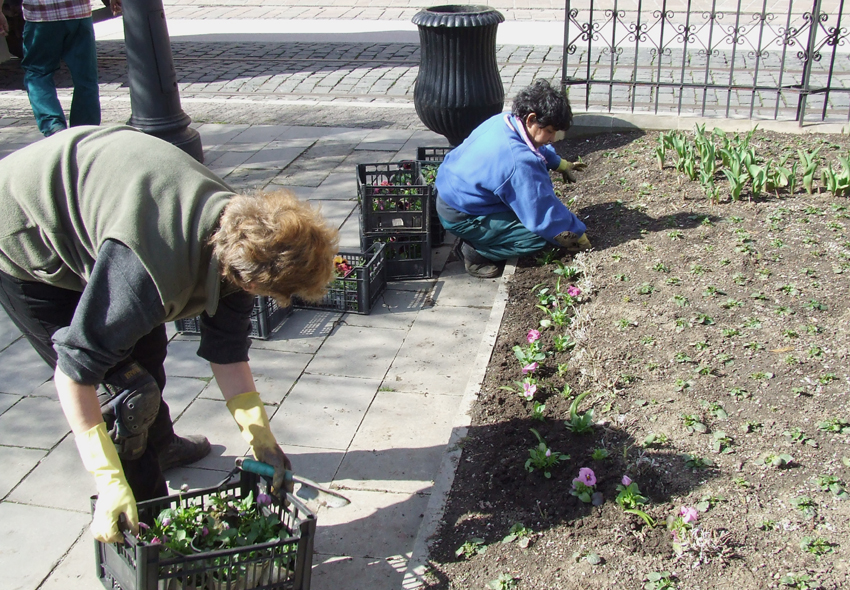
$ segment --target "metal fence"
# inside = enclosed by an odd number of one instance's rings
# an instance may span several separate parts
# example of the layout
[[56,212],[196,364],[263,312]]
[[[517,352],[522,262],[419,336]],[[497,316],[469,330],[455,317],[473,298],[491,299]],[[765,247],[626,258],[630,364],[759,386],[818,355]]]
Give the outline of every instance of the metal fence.
[[583,105],[586,111],[673,114],[697,114],[703,116],[800,121],[850,122],[850,45],[847,38],[850,15],[844,15],[844,0],[575,0],[566,0],[562,81],[574,106]]

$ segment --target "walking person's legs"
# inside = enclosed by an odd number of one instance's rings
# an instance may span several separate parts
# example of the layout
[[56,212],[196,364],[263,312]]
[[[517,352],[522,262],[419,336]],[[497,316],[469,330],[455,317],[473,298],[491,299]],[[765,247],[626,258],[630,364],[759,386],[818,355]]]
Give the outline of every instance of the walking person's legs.
[[101,110],[99,97],[97,57],[92,17],[67,21],[68,33],[65,42],[63,57],[72,77],[74,90],[70,111],[70,126],[87,125],[99,125],[101,121]]
[[48,136],[67,127],[67,122],[57,95],[54,79],[54,74],[58,68],[63,51],[65,28],[63,22],[25,22],[23,37],[24,56],[21,62],[24,72],[24,83],[39,131],[44,135]]

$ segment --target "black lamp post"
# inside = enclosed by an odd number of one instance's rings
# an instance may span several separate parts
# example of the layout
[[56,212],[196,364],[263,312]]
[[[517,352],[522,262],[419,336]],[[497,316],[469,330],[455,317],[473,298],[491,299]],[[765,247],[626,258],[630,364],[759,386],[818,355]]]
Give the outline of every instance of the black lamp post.
[[129,125],[174,144],[202,163],[204,158],[200,135],[188,126],[192,120],[181,108],[177,81],[162,0],[125,0],[122,4],[124,32],[131,104],[131,116]]

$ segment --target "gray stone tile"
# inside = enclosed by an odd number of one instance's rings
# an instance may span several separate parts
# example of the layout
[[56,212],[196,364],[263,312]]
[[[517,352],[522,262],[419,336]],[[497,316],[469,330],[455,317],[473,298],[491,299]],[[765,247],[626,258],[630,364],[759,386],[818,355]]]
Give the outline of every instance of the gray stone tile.
[[448,396],[379,391],[354,439],[336,476],[335,483],[344,488],[366,489],[412,493],[429,490],[438,471],[446,443],[449,439],[460,399]]
[[83,467],[73,436],[68,436],[42,460],[10,494],[7,499],[16,502],[38,506],[43,506],[85,513],[90,513],[90,497],[96,493],[95,481]]
[[294,473],[312,480],[322,485],[329,486],[334,479],[344,456],[343,451],[331,451],[325,449],[291,445],[282,443],[281,447],[292,463]]
[[19,395],[8,394],[4,394],[0,393],[0,416],[20,400],[23,398]]
[[482,309],[441,306],[420,312],[382,385],[397,391],[436,393],[459,396],[464,393],[490,313],[490,309]]
[[205,123],[196,128],[201,136],[202,144],[210,147],[223,145],[227,143],[232,139],[247,130],[250,126],[245,124],[221,124]]
[[[193,464],[192,468],[224,471],[228,471],[233,468],[235,458],[242,456],[249,450],[249,446],[242,437],[238,426],[232,417],[223,400],[216,401],[205,399],[197,399],[182,415],[177,425],[180,432],[186,433],[203,434],[209,438],[212,449],[208,456]],[[267,407],[269,414],[273,413],[273,407]]]
[[[11,589],[35,589],[69,550],[90,522],[90,517],[86,514],[72,513],[56,509],[23,505],[4,502],[0,506],[0,519],[7,533],[16,532],[0,536],[0,569],[3,573],[3,587]],[[94,569],[92,560],[90,566]]]
[[270,420],[279,442],[292,445],[338,450],[347,449],[378,389],[379,380],[329,376],[305,375],[298,382]]
[[7,495],[20,481],[25,475],[31,471],[46,454],[46,451],[41,450],[13,447],[0,446],[0,465],[4,466],[0,472],[0,499]]
[[282,147],[271,149],[264,149],[258,152],[253,155],[240,165],[240,168],[253,169],[265,169],[280,170],[286,167],[304,151],[305,147]]
[[[266,404],[279,404],[290,390],[313,357],[307,354],[258,349],[253,348],[249,351],[250,359],[250,365],[256,386]],[[221,392],[214,380],[203,393],[201,397],[219,400],[223,399]]]
[[398,141],[363,141],[354,149],[359,151],[380,152],[387,152],[387,161],[394,160],[395,154],[404,146],[404,142]]
[[345,319],[345,323],[350,326],[370,327],[392,329],[407,329],[412,325],[421,309],[430,289],[428,288],[413,290],[398,290],[394,288],[387,288],[374,304],[369,315],[348,314]]
[[204,378],[209,378],[213,376],[212,371],[208,362],[197,355],[198,345],[198,341],[171,340],[168,345],[167,357],[164,364],[168,377],[174,376]]
[[254,125],[249,127],[240,133],[230,138],[227,143],[248,143],[269,142],[275,140],[291,128],[283,125]]
[[348,200],[357,199],[357,191],[356,170],[346,166],[339,172],[332,172],[315,190],[313,198],[344,200]]
[[342,314],[334,311],[295,309],[279,330],[275,332],[269,340],[254,340],[250,351],[261,350],[273,350],[287,352],[295,352],[312,354],[320,347],[331,332],[335,323],[341,319]]
[[180,416],[186,409],[201,393],[208,386],[208,381],[203,379],[196,378],[174,377],[168,377],[163,395],[164,400],[168,403],[171,417],[174,422],[178,421]]
[[339,234],[339,247],[341,251],[349,250],[359,252],[361,247],[360,240],[360,234],[359,219],[357,215],[352,215],[345,222],[340,229]]
[[0,445],[17,446],[49,450],[55,446],[70,430],[58,400],[41,397],[25,397],[0,416]]
[[276,184],[274,179],[271,185],[266,187],[266,191],[271,191],[281,189],[287,190],[291,192],[299,199],[303,201],[307,201],[313,198],[316,189],[313,187]]
[[331,141],[341,141],[348,142],[362,139],[369,131],[364,129],[336,127],[338,128],[298,126],[291,126],[276,138],[279,140],[301,138],[314,138],[324,142]]
[[87,590],[100,589],[102,585],[96,573],[95,568],[94,544],[91,535],[86,531],[80,537],[65,557],[39,588],[39,590]]
[[378,379],[383,379],[405,337],[406,331],[402,329],[365,328],[358,326],[339,325],[319,350],[307,368],[307,373]]
[[339,229],[343,224],[350,217],[357,207],[356,201],[345,201],[317,199],[310,199],[310,205],[319,206],[322,214],[332,227]]
[[343,556],[383,558],[408,555],[412,550],[414,539],[429,498],[428,494],[404,494],[350,490],[345,493],[352,503],[343,508],[323,509],[318,513],[315,546],[316,553]]
[[21,333],[5,313],[0,313],[0,351],[6,348],[16,340],[21,338]]
[[314,554],[311,584],[311,590],[338,590],[351,588],[352,580],[356,580],[358,588],[367,588],[371,590],[396,590],[402,587],[403,577],[408,557],[402,556],[386,559],[369,557],[327,556]]
[[454,261],[448,263],[442,273],[433,294],[433,298],[437,305],[442,306],[488,308],[492,307],[494,298],[501,282],[501,278],[489,279],[479,279],[472,277],[466,273],[462,262]]
[[0,382],[0,392],[15,394],[29,394],[50,378],[52,378],[53,370],[46,364],[25,339],[19,339],[13,343],[0,353],[0,364],[3,374],[3,378]]

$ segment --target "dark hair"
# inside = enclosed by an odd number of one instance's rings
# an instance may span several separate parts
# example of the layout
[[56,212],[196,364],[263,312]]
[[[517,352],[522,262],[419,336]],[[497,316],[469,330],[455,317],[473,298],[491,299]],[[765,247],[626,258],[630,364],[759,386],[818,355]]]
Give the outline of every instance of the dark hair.
[[531,85],[520,91],[513,100],[512,113],[524,122],[530,113],[535,113],[538,123],[544,127],[551,126],[559,131],[567,131],[572,123],[572,112],[567,98],[564,93],[552,87],[546,79],[538,79]]

